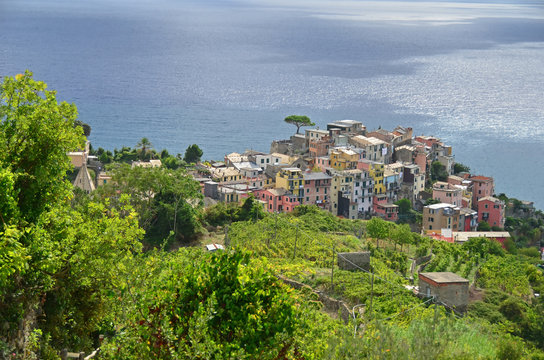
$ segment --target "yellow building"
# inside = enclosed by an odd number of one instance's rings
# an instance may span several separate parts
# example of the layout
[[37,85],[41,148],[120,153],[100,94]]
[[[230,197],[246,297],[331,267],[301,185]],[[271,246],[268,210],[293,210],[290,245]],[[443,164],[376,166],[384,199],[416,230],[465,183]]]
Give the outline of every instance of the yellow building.
[[211,175],[213,180],[219,182],[231,182],[242,181],[242,175],[236,168],[232,167],[228,167],[226,168],[218,168],[216,169],[212,168],[210,169]]
[[276,175],[276,188],[281,188],[285,189],[289,191],[298,198],[299,202],[302,203],[304,192],[304,184],[303,173],[301,169],[297,168],[282,168]]
[[330,151],[330,162],[332,167],[338,170],[342,170],[355,169],[357,168],[357,163],[360,157],[358,153],[350,149],[344,148],[337,148]]
[[385,164],[367,160],[365,162],[364,160],[359,162],[359,168],[363,169],[368,171],[369,175],[374,181],[374,195],[382,194],[386,194],[386,187],[384,181],[384,165]]

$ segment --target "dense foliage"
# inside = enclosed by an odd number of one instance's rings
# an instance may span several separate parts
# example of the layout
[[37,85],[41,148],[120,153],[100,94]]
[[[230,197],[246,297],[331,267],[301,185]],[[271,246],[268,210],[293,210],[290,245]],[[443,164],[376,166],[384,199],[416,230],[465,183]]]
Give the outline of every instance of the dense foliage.
[[[5,79],[0,88],[0,358],[23,359],[59,359],[58,350],[87,351],[99,346],[98,334],[105,334],[101,356],[113,359],[358,359],[362,358],[385,359],[511,359],[542,358],[544,345],[544,304],[536,294],[544,292],[544,278],[533,250],[519,250],[516,256],[489,239],[473,239],[462,245],[435,241],[411,232],[408,225],[398,225],[376,218],[366,221],[340,219],[313,206],[298,206],[292,214],[266,215],[252,196],[241,205],[217,205],[202,211],[199,184],[175,165],[162,168],[131,167],[126,164],[112,164],[113,181],[91,196],[73,190],[65,176],[71,167],[66,152],[83,147],[83,127],[76,122],[76,106],[56,102],[55,95],[28,73]],[[483,294],[463,318],[431,299],[416,297],[410,289],[418,270],[454,272],[471,280],[471,290]],[[207,227],[227,226],[228,251],[210,254],[196,247],[169,252],[150,247],[142,253],[142,243],[155,246],[174,240],[188,242]],[[145,137],[135,149],[126,148],[113,154],[99,149],[100,156],[128,163],[128,159],[171,158],[167,152],[156,153]],[[337,265],[341,252],[370,251],[369,269],[343,270]]]
[[119,262],[129,259],[139,250],[141,231],[137,225],[135,214],[124,198],[119,199],[120,206],[115,210],[108,208],[106,203],[81,203],[72,208],[70,201],[72,195],[71,184],[63,178],[71,166],[67,153],[83,146],[82,128],[73,124],[77,113],[75,106],[57,102],[54,92],[47,91],[45,84],[34,80],[30,72],[12,78],[6,78],[1,86],[0,120],[0,193],[2,197],[0,204],[0,355],[13,352],[15,358],[32,358],[41,346],[43,358],[52,346],[58,349],[62,346],[88,346],[92,341],[91,334],[106,311],[105,303],[107,290],[115,288],[122,271],[117,271]]
[[183,169],[172,170],[162,167],[158,168],[132,167],[126,164],[119,164],[111,169],[112,181],[98,189],[94,196],[101,201],[105,199],[110,199],[110,206],[114,207],[118,205],[117,197],[121,194],[130,195],[130,202],[137,212],[140,226],[146,231],[145,239],[149,245],[161,245],[164,240],[186,242],[192,240],[201,229],[201,225],[198,219],[200,210],[202,196],[198,182],[194,181]]

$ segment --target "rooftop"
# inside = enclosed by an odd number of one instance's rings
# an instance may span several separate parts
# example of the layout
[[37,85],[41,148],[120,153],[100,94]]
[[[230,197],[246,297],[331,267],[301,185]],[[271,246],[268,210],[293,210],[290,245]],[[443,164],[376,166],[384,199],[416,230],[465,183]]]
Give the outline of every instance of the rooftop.
[[493,178],[489,177],[481,176],[474,176],[470,178],[470,180],[480,182],[486,182],[493,181]]
[[497,231],[493,232],[455,232],[451,233],[453,234],[454,241],[459,242],[465,242],[471,239],[472,238],[480,237],[489,238],[509,238],[511,237],[509,233],[510,232],[502,231]]
[[338,120],[333,122],[332,124],[341,124],[350,125],[359,124],[363,125],[361,124],[363,123],[355,120],[344,119],[346,120]]
[[435,209],[440,209],[449,208],[460,209],[456,206],[451,204],[445,203],[437,203],[439,204],[435,204],[424,206],[427,208],[437,210]]
[[419,276],[422,277],[429,279],[437,283],[467,283],[470,281],[466,279],[461,277],[454,273],[450,272],[428,272],[426,273],[419,273]]
[[494,203],[499,203],[503,204],[503,202],[499,199],[491,196],[487,196],[478,200],[478,202],[483,201],[490,201]]
[[311,173],[304,173],[303,176],[304,180],[322,180],[331,179],[332,177],[324,173],[320,172],[313,172]]

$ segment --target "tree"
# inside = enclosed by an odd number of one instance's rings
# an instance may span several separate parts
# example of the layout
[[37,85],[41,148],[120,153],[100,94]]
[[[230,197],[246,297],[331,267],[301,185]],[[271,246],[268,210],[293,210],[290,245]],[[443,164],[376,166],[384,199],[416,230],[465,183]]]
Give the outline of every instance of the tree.
[[438,180],[439,181],[447,181],[448,175],[448,174],[444,165],[438,161],[433,161],[431,164],[431,180],[434,181]]
[[80,126],[83,130],[83,134],[86,136],[84,137],[89,137],[91,133],[91,129],[92,130],[90,125],[79,120],[75,120],[74,125],[76,126]]
[[490,225],[489,223],[485,221],[482,221],[478,223],[477,230],[480,231],[490,231],[492,230]]
[[98,189],[95,196],[105,199],[109,198],[110,204],[115,207],[119,205],[115,199],[121,194],[130,195],[130,202],[138,214],[139,224],[146,232],[146,242],[157,245],[168,238],[171,230],[174,239],[179,241],[192,239],[200,227],[198,220],[200,204],[202,197],[199,184],[182,169],[172,170],[162,167],[156,168],[132,167],[127,164],[118,164],[111,171],[113,181]]
[[203,156],[203,151],[200,149],[198,145],[194,144],[192,145],[191,145],[186,149],[184,157],[184,161],[189,164],[192,163],[196,163],[200,161],[202,154]]
[[14,358],[44,358],[36,353],[36,335],[41,334],[53,344],[67,346],[89,344],[89,333],[96,330],[102,316],[107,292],[112,290],[119,276],[116,266],[138,251],[141,231],[137,226],[134,213],[126,204],[116,211],[107,208],[105,204],[81,201],[87,208],[71,208],[72,186],[65,178],[66,172],[72,167],[67,152],[83,147],[84,139],[81,126],[75,126],[77,111],[74,105],[57,103],[55,91],[47,91],[45,83],[34,80],[29,71],[14,78],[6,77],[0,87],[0,316],[4,324],[0,329],[0,349],[15,353]]
[[374,217],[366,223],[366,229],[370,237],[375,238],[377,243],[377,247],[379,247],[379,239],[385,239],[389,237],[391,225],[394,225],[378,217]]
[[0,88],[0,168],[13,174],[13,186],[16,192],[17,205],[24,220],[34,222],[42,212],[69,197],[71,184],[61,179],[72,166],[66,153],[83,147],[84,141],[81,127],[74,127],[77,111],[75,105],[64,102],[57,103],[55,91],[46,91],[46,83],[33,80],[32,73],[27,71],[24,75],[18,75],[15,79],[6,77]]
[[399,214],[406,215],[410,214],[412,207],[411,203],[409,199],[403,198],[394,203],[399,206]]
[[152,145],[150,141],[145,137],[138,142],[136,146],[138,154],[139,159],[142,160],[149,160],[151,156],[152,151]]
[[454,166],[454,173],[457,174],[462,173],[460,172],[465,172],[470,173],[470,167],[467,166],[463,164],[459,163],[455,163]]
[[295,125],[297,128],[297,134],[299,134],[299,131],[300,127],[307,126],[313,126],[316,124],[311,121],[309,117],[304,115],[290,115],[285,118],[284,121],[289,124]]
[[401,247],[401,252],[404,244],[410,244],[413,240],[412,232],[411,231],[409,225],[405,224],[401,224],[395,226],[391,228],[391,237],[392,239],[395,243],[395,250],[398,243]]

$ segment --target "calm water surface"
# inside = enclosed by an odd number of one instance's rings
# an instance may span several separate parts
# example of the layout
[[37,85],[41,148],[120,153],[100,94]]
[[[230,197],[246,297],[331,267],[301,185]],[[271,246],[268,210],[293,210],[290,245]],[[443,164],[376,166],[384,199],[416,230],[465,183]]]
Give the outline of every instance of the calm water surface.
[[495,177],[497,190],[522,199],[534,200],[539,208],[544,208],[544,8],[539,1],[424,2],[410,1],[189,1],[159,0],[151,2],[118,0],[56,1],[4,0],[0,1],[0,76],[12,75],[31,68],[36,78],[45,81],[65,100],[76,103],[82,120],[92,125],[92,145],[113,149],[125,145],[134,146],[141,137],[148,137],[156,148],[182,153],[193,142],[203,147],[205,158],[218,159],[226,153],[251,148],[268,152],[270,141],[289,137],[295,130],[281,120],[292,113],[307,114],[322,128],[330,121],[347,118],[361,120],[370,130],[379,126],[390,129],[397,125],[412,126],[416,134],[436,135],[454,146],[455,158],[478,172]]

